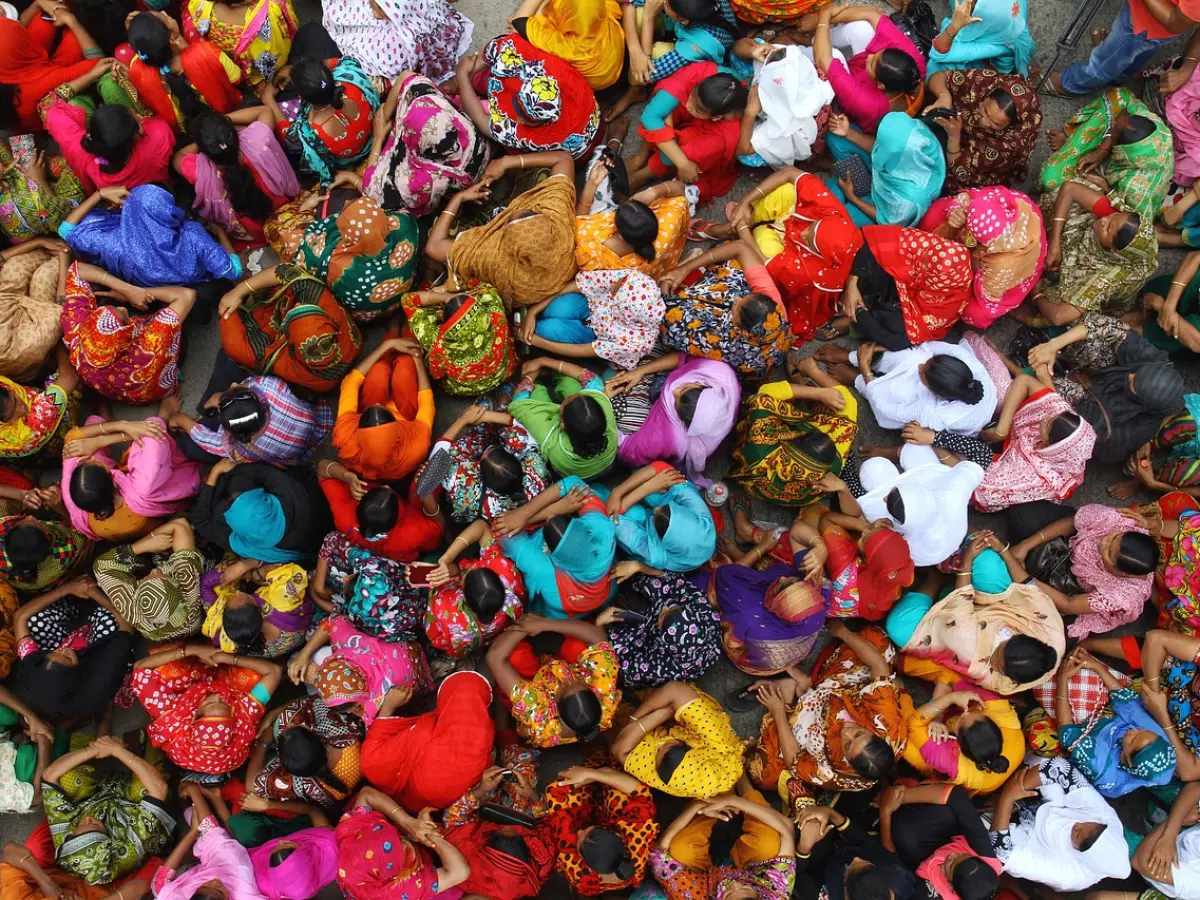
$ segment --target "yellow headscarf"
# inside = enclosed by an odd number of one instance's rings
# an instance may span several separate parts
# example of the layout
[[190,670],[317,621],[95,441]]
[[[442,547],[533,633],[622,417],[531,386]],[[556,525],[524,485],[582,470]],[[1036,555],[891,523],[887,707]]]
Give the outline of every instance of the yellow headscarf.
[[594,90],[602,90],[616,83],[622,71],[626,41],[621,22],[622,10],[617,0],[549,0],[541,14],[527,18],[526,37],[535,46],[569,62],[583,75]]
[[[266,609],[262,612],[265,620],[272,611],[289,612],[301,606],[306,595],[308,578],[305,568],[295,564],[276,565],[266,576],[265,583],[257,588],[254,595]],[[203,635],[212,638],[219,635],[219,645],[222,652],[236,653],[236,646],[225,634],[223,628],[223,616],[228,600],[238,592],[236,585],[217,584],[214,589],[215,600],[208,609],[202,628]]]

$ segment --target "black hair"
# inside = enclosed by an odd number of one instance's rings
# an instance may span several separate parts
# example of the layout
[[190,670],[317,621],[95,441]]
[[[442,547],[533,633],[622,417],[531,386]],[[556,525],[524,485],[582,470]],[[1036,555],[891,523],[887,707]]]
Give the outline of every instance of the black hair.
[[940,398],[962,402],[972,405],[979,403],[983,399],[984,391],[983,384],[976,378],[968,365],[959,358],[945,354],[936,354],[929,359],[925,369],[925,380],[930,390]]
[[1125,122],[1117,130],[1116,143],[1122,145],[1134,144],[1147,138],[1155,131],[1156,123],[1147,117],[1140,115],[1130,115],[1125,117]]
[[503,607],[506,596],[504,584],[496,571],[481,566],[470,569],[463,578],[463,592],[468,605],[481,622],[490,622]]
[[1141,219],[1139,214],[1131,212],[1126,214],[1126,219],[1118,229],[1113,239],[1113,249],[1120,251],[1125,249],[1135,239],[1141,228]]
[[596,826],[589,831],[580,848],[580,852],[586,864],[598,874],[612,874],[623,880],[628,880],[634,876],[634,862],[628,858],[625,846],[619,837],[608,829]]
[[889,744],[881,737],[873,734],[859,753],[849,761],[852,767],[862,778],[872,781],[882,780],[890,776],[895,767],[895,755]]
[[273,211],[272,202],[259,187],[251,171],[240,159],[240,143],[238,131],[232,121],[217,111],[209,109],[196,115],[189,123],[189,131],[199,148],[217,167],[222,178],[231,204],[236,211],[254,220],[265,220]]
[[606,420],[603,409],[597,400],[590,396],[576,394],[576,399],[566,403],[562,413],[563,427],[576,454],[585,458],[597,456],[608,449],[609,442],[606,432]]
[[672,606],[667,609],[665,614],[658,623],[660,631],[664,632],[681,619],[684,614],[684,608],[680,606]]
[[489,838],[488,843],[491,848],[504,855],[527,863],[531,860],[528,846],[523,836],[519,834],[510,834],[502,832],[496,832]]
[[668,749],[656,766],[656,772],[663,784],[669,784],[670,780],[690,749],[689,745],[680,743],[674,745]]
[[509,497],[521,494],[524,484],[524,472],[520,461],[515,455],[495,444],[483,455],[480,466],[481,478],[485,486],[500,495]]
[[740,36],[741,28],[723,18],[715,0],[668,0],[670,8],[678,16],[692,25],[707,23],[735,33],[735,36]]
[[4,539],[4,548],[11,567],[13,576],[25,582],[35,579],[40,563],[50,555],[52,547],[49,537],[41,528],[31,522],[24,522],[14,526]]
[[543,527],[543,539],[552,553],[557,547],[570,525],[574,520],[573,516],[562,514],[555,516],[545,523]]
[[790,444],[801,454],[820,463],[827,464],[831,466],[838,460],[837,446],[827,433],[815,427],[806,433],[790,440]]
[[1015,635],[1004,644],[1003,661],[1004,672],[1015,682],[1024,684],[1038,681],[1053,670],[1058,662],[1058,655],[1056,650],[1041,641],[1026,635]]
[[103,56],[110,57],[114,55],[116,47],[126,40],[125,18],[136,8],[133,0],[69,0],[69,7],[81,25],[103,50]]
[[[166,25],[155,15],[143,12],[135,16],[129,23],[127,34],[130,45],[143,61],[159,71],[168,66],[174,55],[170,33]],[[162,77],[187,120],[198,115],[208,108],[191,85],[186,74],[167,71]]]
[[1101,825],[1092,835],[1084,840],[1078,850],[1081,854],[1091,849],[1108,828],[1108,823],[1093,823]]
[[898,487],[894,487],[887,495],[885,499],[885,505],[889,514],[897,524],[904,524],[905,520],[905,510],[903,498]]
[[395,418],[394,414],[385,406],[381,404],[376,404],[366,407],[362,412],[359,419],[359,427],[364,428],[373,427],[394,422]]
[[190,900],[223,900],[223,895],[214,888],[201,885],[191,896]]
[[659,225],[656,215],[650,207],[640,200],[630,199],[619,205],[615,214],[615,226],[621,237],[632,247],[637,255],[648,261],[653,261],[657,258],[654,242],[658,235]]
[[341,110],[343,103],[343,89],[334,78],[332,72],[322,60],[306,57],[292,63],[290,70],[290,89],[303,101],[315,106],[331,106]]
[[317,735],[306,726],[296,725],[285,728],[281,731],[277,740],[279,759],[283,768],[291,774],[318,779],[340,793],[348,792],[347,786],[329,769],[325,746]]
[[728,820],[716,819],[713,824],[709,840],[709,855],[712,860],[722,860],[730,858],[734,847],[742,837],[745,826],[745,814],[737,813]]
[[1015,100],[1011,94],[1003,88],[998,88],[989,93],[989,98],[996,102],[1001,111],[1008,119],[1010,124],[1017,122],[1018,112]]
[[235,646],[235,654],[249,656],[261,656],[265,648],[265,638],[263,632],[263,617],[261,608],[255,603],[246,603],[233,606],[227,605],[223,611],[221,627],[224,634]]
[[356,519],[360,531],[364,536],[372,537],[388,533],[395,527],[400,517],[400,501],[397,493],[387,486],[378,486],[369,489],[359,501],[356,507]]
[[19,124],[15,106],[16,96],[16,85],[0,82],[0,129],[11,130]]
[[1130,531],[1123,534],[1119,543],[1116,561],[1116,568],[1126,575],[1135,576],[1143,576],[1153,573],[1157,568],[1160,558],[1160,548],[1157,540],[1149,535]]
[[1003,735],[994,721],[986,716],[966,728],[960,730],[957,735],[960,749],[966,757],[984,771],[1000,774],[1007,772],[1010,766],[1009,760],[1003,756]]
[[765,333],[765,324],[768,316],[777,309],[777,304],[768,296],[758,293],[751,293],[743,305],[740,314],[740,326],[755,335],[761,335]]
[[79,144],[88,153],[101,160],[99,167],[102,172],[112,174],[121,171],[127,164],[133,152],[138,135],[139,124],[132,112],[124,106],[113,104],[100,104],[88,119],[86,132]]
[[88,462],[77,466],[72,473],[69,486],[70,497],[77,507],[102,518],[111,517],[115,510],[114,494],[115,490],[112,474],[104,465]]
[[273,868],[282,865],[292,854],[296,848],[292,847],[280,847],[271,853],[269,860],[269,865]]
[[222,426],[238,440],[247,441],[265,424],[265,411],[261,398],[251,389],[244,387],[236,387],[224,391],[218,402],[218,413]]
[[998,888],[998,876],[992,868],[976,856],[969,856],[956,863],[951,882],[955,892],[961,900],[992,900]]
[[686,388],[678,397],[675,402],[675,410],[685,425],[691,426],[699,400],[705,388],[697,384]]
[[672,517],[671,508],[665,505],[654,509],[653,518],[653,527],[659,538],[664,538],[670,526]]
[[915,92],[922,79],[916,63],[910,55],[899,49],[890,48],[883,50],[876,65],[875,78],[886,91],[907,94]]
[[1058,444],[1074,434],[1081,422],[1080,416],[1074,412],[1066,412],[1052,419],[1048,435],[1048,441],[1050,445]]
[[705,110],[714,117],[745,108],[748,98],[748,88],[732,75],[721,73],[703,79],[695,89],[698,100]]
[[941,122],[942,117],[935,114],[931,114],[918,117],[917,121],[926,126],[944,151],[948,148],[949,135]]
[[892,894],[891,886],[885,872],[879,867],[873,864],[855,869],[846,873],[844,883],[845,895],[848,900],[891,900]]
[[589,686],[556,701],[559,719],[575,733],[579,741],[587,743],[596,739],[601,733],[600,723],[602,718],[603,710],[599,699]]

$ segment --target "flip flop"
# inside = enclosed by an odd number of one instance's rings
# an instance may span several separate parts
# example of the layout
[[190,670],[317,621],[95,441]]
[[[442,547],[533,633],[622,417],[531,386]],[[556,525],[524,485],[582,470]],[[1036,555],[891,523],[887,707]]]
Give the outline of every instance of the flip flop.
[[449,473],[452,465],[452,457],[447,449],[439,449],[426,463],[417,477],[416,491],[419,498],[424,499],[428,497],[442,484]]
[[719,236],[709,233],[708,229],[716,227],[719,223],[713,223],[700,218],[692,218],[689,223],[688,240],[693,242],[712,241],[718,241],[723,240]]
[[820,341],[831,341],[843,336],[843,333],[830,322],[823,325],[816,329],[814,333],[815,338]]
[[791,677],[785,674],[764,678],[760,678],[743,688],[732,691],[725,697],[725,707],[734,713],[748,713],[753,711],[757,708],[762,708],[757,699],[757,694],[749,688],[760,681],[782,681]]

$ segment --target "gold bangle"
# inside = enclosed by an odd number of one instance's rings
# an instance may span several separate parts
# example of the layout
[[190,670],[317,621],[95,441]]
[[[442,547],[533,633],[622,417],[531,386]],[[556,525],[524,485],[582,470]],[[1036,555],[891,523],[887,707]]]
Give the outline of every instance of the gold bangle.
[[434,513],[426,513],[422,505],[422,512],[426,517],[433,518],[440,514],[440,504],[436,504]]
[[561,374],[563,373],[563,363],[560,359],[560,361],[558,361],[557,370],[558,373]]
[[1067,217],[1054,217],[1053,220],[1055,222],[1063,222],[1067,221]]
[[636,715],[631,714],[630,718],[643,732],[643,736],[648,736],[648,732],[643,725],[640,720]]
[[523,154],[518,156],[520,163],[521,169],[524,170],[525,168],[525,162]]
[[1041,540],[1042,544],[1046,543],[1047,540],[1044,535],[1042,531],[1043,530],[1038,530],[1038,535]]
[[756,186],[756,190],[763,199],[765,199],[766,195],[761,186]]
[[456,218],[457,212],[449,209],[445,209],[439,213],[439,217],[444,215],[448,215],[452,218]]
[[827,23],[823,23],[819,22],[816,27],[818,28],[823,27],[828,28],[831,26]]
[[711,247],[707,252],[708,257],[711,264],[715,264],[715,258],[713,254]]
[[461,536],[463,535],[459,535],[455,537],[450,546],[452,547],[454,544],[461,540],[464,544],[464,546],[469,545],[469,543],[466,539]]
[[1175,285],[1187,288],[1187,283],[1182,282],[1173,280],[1171,285]]

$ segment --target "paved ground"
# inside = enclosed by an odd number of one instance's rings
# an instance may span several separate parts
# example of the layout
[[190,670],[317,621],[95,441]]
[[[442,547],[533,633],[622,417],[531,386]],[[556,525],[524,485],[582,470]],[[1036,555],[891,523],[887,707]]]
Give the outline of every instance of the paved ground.
[[[215,325],[188,331],[188,356],[183,367],[185,408],[194,407],[207,381],[219,342]],[[1080,0],[1045,0],[1029,6],[1030,27],[1039,47],[1034,61],[1048,67],[1054,53],[1055,42],[1078,6]],[[485,0],[458,0],[458,8],[475,22],[474,49],[479,49],[493,36],[501,32],[515,4]],[[1094,465],[1089,468],[1088,481],[1076,494],[1077,502],[1109,502],[1105,490],[1119,475],[1113,466]],[[724,660],[700,681],[701,687],[720,698],[750,681]],[[881,430],[875,423],[867,406],[863,403],[860,424],[860,443],[898,443],[898,434]],[[22,839],[38,821],[36,816],[0,816],[0,839]],[[1074,102],[1042,98],[1046,128],[1060,126],[1080,104]],[[567,748],[544,755],[543,778],[547,780],[555,772],[578,761],[578,753]],[[464,401],[438,394],[437,429],[447,426],[460,412]],[[731,196],[700,213],[719,220],[726,199],[738,199],[753,187],[754,182],[742,177]],[[1105,0],[1095,17],[1092,26],[1107,26],[1124,0]],[[758,733],[759,712],[734,717],[738,732],[746,736]],[[1019,188],[1032,192],[1039,166],[1049,152],[1043,140],[1031,161],[1031,178]],[[756,503],[752,515],[761,522],[786,522],[787,515]],[[1200,389],[1200,368],[1190,360],[1181,363],[1189,391]],[[296,0],[297,9],[305,21],[320,15],[317,0]],[[564,883],[552,880],[540,896],[557,898],[569,896]],[[1181,255],[1173,251],[1162,255],[1161,271],[1175,271]],[[712,461],[713,475],[719,478],[729,467],[728,453]],[[1003,343],[1015,326],[1001,321],[991,332]],[[118,414],[136,416],[152,413],[150,409],[118,409]],[[1085,47],[1064,54],[1065,63],[1080,58],[1087,52]],[[677,806],[668,799],[660,808],[669,816]],[[935,12],[941,15],[946,10],[944,0],[934,0]],[[124,727],[132,727],[138,720],[123,714]],[[379,340],[378,329],[368,336],[371,344]]]

